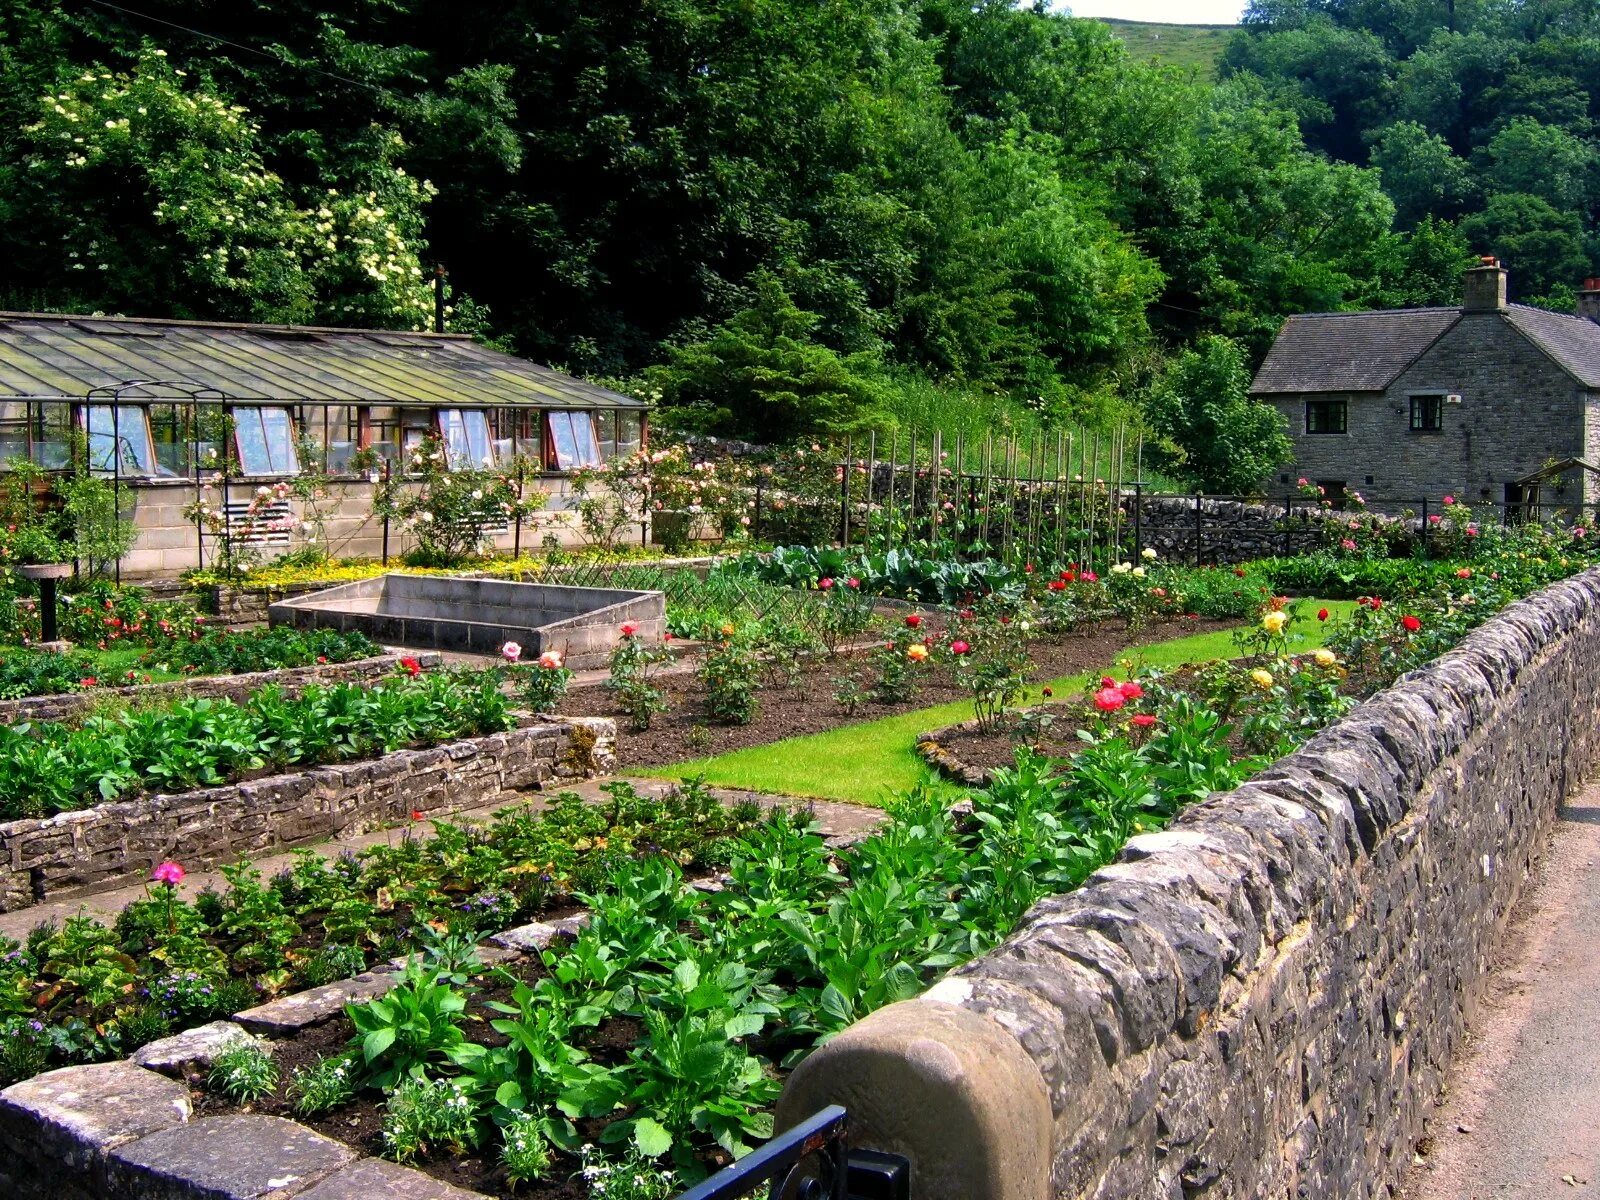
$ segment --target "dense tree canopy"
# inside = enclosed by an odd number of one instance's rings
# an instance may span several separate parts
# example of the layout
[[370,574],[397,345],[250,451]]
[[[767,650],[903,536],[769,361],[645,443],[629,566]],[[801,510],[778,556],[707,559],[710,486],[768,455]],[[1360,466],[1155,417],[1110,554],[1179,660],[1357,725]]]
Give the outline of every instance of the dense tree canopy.
[[1511,267],[1514,299],[1560,306],[1585,275],[1595,273],[1597,219],[1600,212],[1600,8],[1583,0],[1254,0],[1225,58],[1225,72],[1262,79],[1277,100],[1295,112],[1306,143],[1340,161],[1378,169],[1404,230],[1431,220],[1457,220],[1475,252],[1499,254]]
[[432,264],[448,266],[457,320],[511,348],[578,371],[648,379],[703,426],[732,433],[851,425],[928,385],[1058,418],[1132,401],[1159,379],[1163,356],[1206,336],[1227,336],[1258,357],[1288,313],[1365,304],[1432,302],[1453,291],[1470,235],[1527,255],[1542,290],[1565,278],[1586,250],[1595,177],[1588,81],[1600,68],[1581,5],[1538,22],[1520,4],[1501,12],[1488,0],[1276,0],[1255,5],[1221,84],[1133,60],[1103,25],[1004,0],[485,0],[470,11],[436,0],[139,1],[136,5],[0,0],[0,304],[13,307],[401,326],[426,322]]

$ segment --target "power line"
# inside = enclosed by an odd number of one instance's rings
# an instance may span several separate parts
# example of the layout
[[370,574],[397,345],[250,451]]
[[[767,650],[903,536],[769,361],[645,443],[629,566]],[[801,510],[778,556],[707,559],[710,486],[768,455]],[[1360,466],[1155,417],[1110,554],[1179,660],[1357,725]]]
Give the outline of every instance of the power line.
[[280,54],[232,41],[224,37],[182,25],[160,17],[130,9],[106,0],[89,0],[92,4],[127,16],[165,26],[214,43],[264,58],[284,66],[301,70],[369,91],[394,101],[404,101],[403,97],[389,89],[300,62],[294,62]]

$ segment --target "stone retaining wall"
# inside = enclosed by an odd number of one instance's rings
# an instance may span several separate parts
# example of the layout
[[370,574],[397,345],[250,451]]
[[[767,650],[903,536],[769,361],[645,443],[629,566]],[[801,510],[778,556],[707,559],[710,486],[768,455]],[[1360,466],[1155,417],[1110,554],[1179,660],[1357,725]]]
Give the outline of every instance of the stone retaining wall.
[[503,791],[606,772],[613,760],[615,724],[610,718],[565,718],[427,749],[401,751],[376,759],[334,765],[175,795],[149,796],[44,818],[0,822],[0,911],[9,912],[46,900],[140,882],[161,860],[176,860],[192,871],[405,818],[415,809],[434,815],[489,803]]
[[1358,1200],[1387,1196],[1407,1167],[1484,984],[1494,948],[1564,799],[1594,762],[1600,739],[1600,571],[1591,571],[1510,607],[1440,659],[1400,681],[1241,788],[1189,809],[1165,832],[1138,837],[1079,891],[1038,903],[1001,947],[951,974],[922,997],[877,1011],[806,1060],[788,1083],[778,1113],[784,1127],[831,1101],[848,1105],[854,1141],[911,1156],[918,1200],[1204,1197]]
[[1308,553],[1325,547],[1327,525],[1346,522],[1359,514],[1319,510],[1312,502],[1287,508],[1281,503],[1246,503],[1240,501],[1200,498],[1198,524],[1194,497],[1146,496],[1140,506],[1140,540],[1144,546],[1154,548],[1165,559],[1181,563],[1194,563],[1197,535],[1202,563],[1236,563],[1258,558]]
[[[230,675],[199,676],[162,683],[113,688],[99,687],[89,690],[0,701],[0,724],[70,719],[110,700],[137,703],[199,698],[225,698],[241,701],[267,684],[280,686],[286,695],[295,696],[308,685],[379,678],[395,671],[402,655],[388,654],[336,664],[315,664],[304,667]],[[436,652],[423,651],[412,655],[423,669],[438,667],[442,657]]]

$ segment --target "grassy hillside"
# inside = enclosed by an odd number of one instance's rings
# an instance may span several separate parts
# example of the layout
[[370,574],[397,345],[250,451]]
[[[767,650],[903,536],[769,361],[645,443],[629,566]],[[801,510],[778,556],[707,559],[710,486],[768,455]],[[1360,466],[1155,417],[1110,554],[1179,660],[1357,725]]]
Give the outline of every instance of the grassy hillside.
[[1169,65],[1195,70],[1206,78],[1214,75],[1217,63],[1237,25],[1193,25],[1138,22],[1111,18],[1101,18],[1123,42],[1138,60],[1156,59]]

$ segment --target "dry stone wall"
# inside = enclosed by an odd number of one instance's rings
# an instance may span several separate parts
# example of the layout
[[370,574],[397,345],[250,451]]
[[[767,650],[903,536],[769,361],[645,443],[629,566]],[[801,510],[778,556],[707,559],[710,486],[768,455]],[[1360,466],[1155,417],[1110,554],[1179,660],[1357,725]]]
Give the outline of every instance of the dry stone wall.
[[206,869],[249,856],[405,819],[415,809],[434,815],[490,803],[503,792],[606,772],[614,759],[615,723],[607,718],[565,718],[497,734],[462,740],[427,749],[400,751],[377,759],[329,766],[174,795],[155,795],[42,818],[0,822],[0,911],[13,911],[47,900],[139,882],[162,860],[178,860],[191,869]]
[[1445,656],[1387,689],[1246,785],[1188,810],[1166,831],[1137,838],[1079,891],[1037,904],[1004,945],[951,974],[921,998],[879,1010],[807,1060],[790,1080],[779,1108],[783,1126],[828,1102],[846,1103],[859,1143],[910,1155],[918,1200],[1195,1198],[1349,1200],[1386,1197],[1406,1167],[1482,989],[1496,943],[1543,847],[1561,801],[1594,764],[1600,737],[1600,571],[1591,571],[1508,608]]

